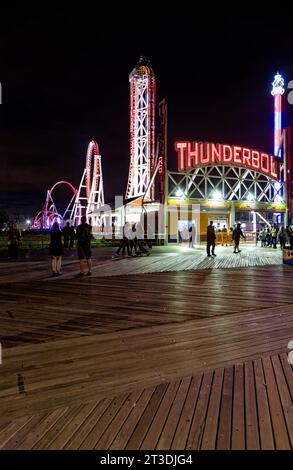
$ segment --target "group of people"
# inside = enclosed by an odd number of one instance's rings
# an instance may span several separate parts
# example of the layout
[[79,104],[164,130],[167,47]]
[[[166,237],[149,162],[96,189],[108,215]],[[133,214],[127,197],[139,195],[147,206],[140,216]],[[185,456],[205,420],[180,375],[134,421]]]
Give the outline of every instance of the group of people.
[[[215,256],[216,235],[215,228],[211,220],[207,230],[207,243],[206,248],[208,257]],[[233,253],[236,254],[242,252],[239,248],[240,238],[246,239],[246,238],[242,231],[241,227],[241,223],[237,223],[237,224],[232,231],[232,238],[234,245],[234,249]],[[225,235],[226,247],[228,240],[228,229],[224,226],[222,230],[223,236],[223,243],[224,241],[224,233]]]
[[291,227],[287,226],[286,228],[283,226],[279,228],[275,223],[270,227],[264,228],[257,233],[256,244],[259,240],[261,243],[261,247],[272,247],[276,249],[278,242],[282,250],[286,246],[290,245],[290,248],[293,249],[293,231]]
[[[85,275],[85,259],[88,270],[86,275],[90,276],[92,273],[92,257],[91,250],[92,228],[86,221],[86,217],[84,215],[81,219],[81,224],[77,226],[75,234],[74,228],[69,226],[69,222],[61,232],[58,222],[54,222],[50,235],[51,240],[50,241],[49,252],[52,257],[52,276],[59,276],[61,273],[61,269],[62,257],[64,253],[63,248],[73,247],[75,238],[77,243],[77,251],[80,267],[80,273],[77,275],[81,277]],[[64,239],[64,244],[62,244],[62,236]]]
[[113,257],[114,259],[120,257],[120,253],[122,250],[122,256],[125,256],[125,252],[127,249],[127,256],[130,257],[134,255],[136,256],[143,255],[149,255],[150,253],[151,244],[144,239],[144,231],[143,227],[141,223],[134,223],[126,222],[123,227],[123,235],[119,246],[116,252]]

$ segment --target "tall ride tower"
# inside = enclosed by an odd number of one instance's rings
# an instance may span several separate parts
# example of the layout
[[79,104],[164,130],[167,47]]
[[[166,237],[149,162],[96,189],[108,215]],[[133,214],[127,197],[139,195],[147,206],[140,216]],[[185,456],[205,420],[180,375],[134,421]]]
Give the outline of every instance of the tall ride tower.
[[154,170],[155,154],[155,91],[156,87],[155,76],[149,60],[141,56],[138,63],[129,76],[130,86],[130,162],[128,182],[126,192],[126,199],[143,196],[145,201],[149,201],[154,200],[154,184],[150,185],[151,181],[151,177]]
[[277,72],[278,73],[274,76],[274,80],[272,84],[272,89],[271,93],[274,97],[274,155],[279,157],[281,141],[282,133],[282,96],[285,92],[284,85],[284,80],[281,75]]

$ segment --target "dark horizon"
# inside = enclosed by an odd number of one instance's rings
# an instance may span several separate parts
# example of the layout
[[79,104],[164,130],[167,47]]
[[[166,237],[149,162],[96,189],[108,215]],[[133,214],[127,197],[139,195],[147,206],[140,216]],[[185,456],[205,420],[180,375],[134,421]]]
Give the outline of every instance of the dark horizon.
[[[130,17],[127,23],[115,20],[107,13],[100,15],[97,28],[88,26],[95,23],[92,17],[70,15],[56,18],[35,16],[7,21],[0,33],[0,77],[3,103],[0,107],[1,206],[30,218],[42,207],[47,191],[57,180],[66,179],[78,187],[84,165],[86,149],[90,140],[95,139],[99,144],[102,156],[105,198],[110,201],[115,194],[124,194],[127,182],[129,159],[129,75],[141,54],[149,57],[156,76],[157,86],[157,103],[166,96],[168,104],[168,164],[171,169],[176,168],[175,140],[197,140],[219,142],[252,147],[269,152],[273,152],[273,99],[270,93],[274,74],[278,71],[283,74],[286,83],[293,79],[293,65],[291,54],[293,47],[293,34],[289,28],[289,18],[276,25],[273,16],[253,17],[235,15],[218,18],[205,15],[202,22],[195,27],[191,17],[173,12],[160,16],[142,37],[136,36]],[[293,111],[284,94],[284,126],[292,125]]]

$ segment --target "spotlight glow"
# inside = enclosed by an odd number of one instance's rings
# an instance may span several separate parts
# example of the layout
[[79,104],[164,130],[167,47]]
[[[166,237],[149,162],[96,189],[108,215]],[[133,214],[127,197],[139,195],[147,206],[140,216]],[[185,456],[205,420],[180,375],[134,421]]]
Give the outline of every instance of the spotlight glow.
[[212,199],[216,200],[220,200],[222,199],[222,195],[220,191],[216,190],[215,190],[212,195]]

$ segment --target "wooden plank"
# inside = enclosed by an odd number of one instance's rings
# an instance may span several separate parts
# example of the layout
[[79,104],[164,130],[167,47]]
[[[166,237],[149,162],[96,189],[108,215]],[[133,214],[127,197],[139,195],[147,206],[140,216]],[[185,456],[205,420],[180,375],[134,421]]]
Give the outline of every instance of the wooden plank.
[[201,450],[208,450],[215,449],[216,445],[218,425],[218,420],[220,409],[224,372],[223,368],[215,372],[213,380],[210,398],[203,435],[201,446]]
[[131,412],[136,405],[141,395],[141,391],[135,392],[129,395],[123,405],[115,416],[110,424],[96,443],[94,449],[108,449],[111,445],[117,435]]
[[182,380],[180,384],[175,398],[172,405],[170,412],[166,421],[163,429],[161,433],[159,441],[155,449],[170,449],[172,444],[173,438],[176,432],[176,430],[181,414],[190,385],[191,381],[191,377],[187,377]]
[[14,450],[18,448],[22,443],[26,437],[28,433],[29,433],[33,430],[35,430],[38,425],[40,425],[44,418],[48,417],[48,413],[44,412],[35,415],[29,420],[9,439],[6,442],[2,447],[3,450]]
[[219,416],[218,431],[216,448],[219,450],[230,450],[231,446],[232,415],[233,397],[233,383],[234,373],[233,366],[229,368],[225,368],[224,373],[223,389],[222,392],[220,413]]
[[289,392],[292,400],[293,402],[293,378],[292,369],[293,371],[292,364],[291,366],[288,362],[288,358],[287,354],[284,353],[279,355],[280,359],[283,369],[284,375],[285,375],[288,386]]
[[24,416],[22,417],[14,420],[6,425],[1,429],[0,436],[0,449],[1,449],[6,445],[7,441],[11,440],[14,435],[25,426],[28,426],[29,422],[32,420],[32,416]]
[[125,448],[136,427],[148,404],[155,391],[155,387],[151,387],[144,390],[138,400],[135,407],[131,411],[127,419],[123,424],[109,448],[111,450],[120,450]]
[[200,448],[203,433],[205,424],[208,405],[213,377],[213,372],[208,372],[204,374],[204,375],[202,380],[198,398],[189,434],[187,441],[186,450],[196,450]]
[[162,429],[167,418],[172,404],[177,392],[179,386],[179,382],[177,381],[169,384],[169,385],[161,402],[156,414],[146,435],[144,439],[140,448],[143,449],[155,449]]
[[101,436],[110,424],[115,417],[118,412],[125,402],[127,398],[127,395],[120,395],[122,396],[115,397],[105,411],[101,417],[96,423],[82,443],[79,447],[79,449],[84,450],[89,450],[93,449]]
[[246,431],[246,444],[248,450],[256,450],[260,449],[257,411],[256,398],[253,366],[252,362],[247,362],[244,366],[245,388],[245,397]]
[[279,393],[280,398],[282,407],[283,414],[285,418],[288,435],[291,444],[291,448],[293,448],[293,403],[285,376],[282,367],[280,360],[278,356],[272,357],[272,362]]
[[86,438],[91,432],[96,424],[109,406],[112,400],[105,398],[98,402],[98,403],[94,410],[86,419],[81,428],[79,427],[72,436],[66,443],[63,448],[70,450],[77,450],[81,445]]
[[157,386],[153,395],[137,425],[126,446],[126,450],[138,450],[141,446],[151,424],[165,394],[167,390],[168,384],[164,383],[158,386]]
[[232,422],[231,450],[243,450],[246,448],[245,433],[245,409],[244,386],[244,369],[243,364],[236,364],[234,368],[234,384],[233,401]]
[[[56,450],[63,449],[72,436],[81,428],[86,420],[91,414],[97,406],[96,402],[85,405],[81,405],[77,407],[69,409],[65,416],[64,421],[59,420],[53,430],[53,433],[44,437],[44,443],[42,444],[42,448]],[[40,444],[38,447],[40,448]]]
[[282,409],[282,406],[275,378],[274,372],[271,361],[270,357],[266,357],[262,359],[265,378],[267,386],[267,390],[271,417],[274,434],[275,444],[277,450],[286,450],[290,449],[290,444],[284,416]]
[[202,374],[192,378],[190,386],[183,408],[178,425],[176,429],[173,441],[171,447],[172,450],[178,450],[185,449],[188,436],[192,421],[193,414],[195,409],[202,380]]
[[[31,450],[36,442],[44,436],[47,432],[60,418],[64,414],[66,410],[62,409],[57,409],[49,413],[45,417],[42,421],[37,422],[36,427],[34,427],[27,432],[24,438],[15,447],[17,449],[27,450]],[[14,449],[14,447],[9,447]]]
[[254,361],[254,365],[255,381],[257,401],[258,417],[261,450],[274,450],[275,448],[269,407],[267,393],[267,387],[265,381],[263,370],[262,363],[260,359]]

